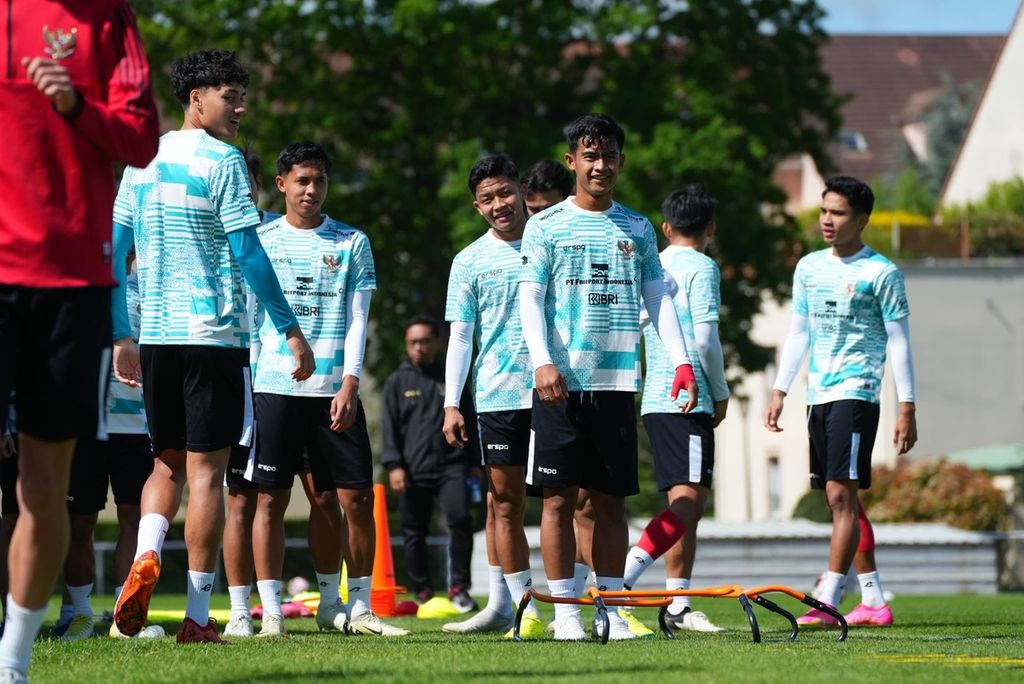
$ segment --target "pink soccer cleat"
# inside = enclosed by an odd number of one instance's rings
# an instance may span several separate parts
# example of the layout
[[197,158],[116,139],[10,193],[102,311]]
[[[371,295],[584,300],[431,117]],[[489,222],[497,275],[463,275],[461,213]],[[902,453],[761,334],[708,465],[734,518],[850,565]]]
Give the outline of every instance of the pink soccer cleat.
[[855,609],[845,616],[848,626],[864,626],[887,627],[893,625],[893,615],[888,603],[878,608],[873,608],[861,603]]
[[804,627],[827,628],[839,627],[839,621],[835,618],[828,614],[813,607],[805,614],[797,618],[797,624]]

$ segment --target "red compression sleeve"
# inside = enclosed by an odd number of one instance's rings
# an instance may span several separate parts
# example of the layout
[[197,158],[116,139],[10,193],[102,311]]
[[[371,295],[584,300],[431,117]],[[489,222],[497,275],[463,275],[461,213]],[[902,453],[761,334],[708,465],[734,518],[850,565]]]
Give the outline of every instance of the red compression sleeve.
[[657,559],[682,538],[686,530],[682,520],[669,509],[666,509],[649,522],[636,546],[647,552],[653,559]]
[[866,515],[865,509],[860,501],[858,501],[858,521],[860,529],[860,538],[857,550],[859,552],[873,552],[875,549],[875,544],[873,528],[869,520]]

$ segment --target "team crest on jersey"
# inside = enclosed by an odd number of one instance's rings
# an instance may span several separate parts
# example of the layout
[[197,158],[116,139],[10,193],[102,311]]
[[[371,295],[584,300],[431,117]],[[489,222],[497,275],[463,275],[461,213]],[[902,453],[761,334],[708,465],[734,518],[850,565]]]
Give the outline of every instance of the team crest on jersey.
[[44,25],[42,32],[43,40],[47,47],[43,50],[55,60],[60,60],[71,56],[75,51],[78,30],[75,26],[66,32],[59,28],[54,31],[49,30],[48,25]]
[[852,296],[856,291],[856,284],[852,282],[847,282],[844,287],[846,294]]
[[636,243],[632,240],[619,240],[617,243],[617,247],[624,258],[630,258],[636,249]]
[[324,264],[329,272],[337,272],[340,267],[340,258],[336,255],[324,254],[322,258]]

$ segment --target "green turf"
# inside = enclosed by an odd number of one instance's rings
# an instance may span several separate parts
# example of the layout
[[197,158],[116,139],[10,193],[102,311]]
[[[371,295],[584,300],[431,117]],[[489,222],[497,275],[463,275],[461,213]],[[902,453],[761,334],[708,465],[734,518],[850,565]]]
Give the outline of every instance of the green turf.
[[[730,632],[718,635],[681,633],[676,641],[658,638],[602,646],[596,643],[559,644],[549,641],[511,644],[492,634],[458,638],[440,632],[441,622],[405,618],[392,621],[415,631],[412,636],[396,639],[319,634],[312,619],[288,620],[289,640],[237,640],[228,647],[174,645],[173,636],[151,641],[96,639],[71,644],[43,638],[36,645],[30,674],[35,682],[265,682],[341,681],[358,679],[401,682],[422,681],[525,682],[575,681],[584,682],[800,682],[948,682],[1024,680],[1024,594],[989,597],[899,597],[892,603],[898,625],[892,628],[852,630],[846,643],[834,643],[835,632],[804,632],[795,643],[752,643],[744,617],[735,599],[701,600],[695,604]],[[758,609],[766,641],[783,637],[783,620]],[[182,608],[183,597],[155,597],[154,608]],[[655,609],[639,609],[637,615],[652,627],[657,622]],[[786,598],[778,602],[796,612],[803,606]],[[97,607],[108,605],[110,600],[94,599]],[[162,623],[171,635],[178,625]],[[542,606],[546,618],[551,606]]]

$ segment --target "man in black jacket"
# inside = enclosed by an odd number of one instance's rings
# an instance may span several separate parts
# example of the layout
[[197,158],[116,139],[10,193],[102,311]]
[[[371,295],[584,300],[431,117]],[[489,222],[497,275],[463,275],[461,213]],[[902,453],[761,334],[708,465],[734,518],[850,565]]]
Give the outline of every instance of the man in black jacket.
[[472,522],[470,512],[470,467],[478,465],[477,451],[470,445],[461,450],[448,445],[442,433],[444,413],[444,367],[436,361],[440,346],[438,321],[426,316],[416,316],[405,325],[405,340],[408,357],[385,382],[382,423],[383,441],[382,465],[388,470],[390,487],[400,495],[399,503],[408,573],[411,586],[421,604],[433,596],[426,544],[435,498],[439,501],[450,534],[449,555],[449,597],[460,612],[474,611],[478,607],[469,595],[472,546]]

